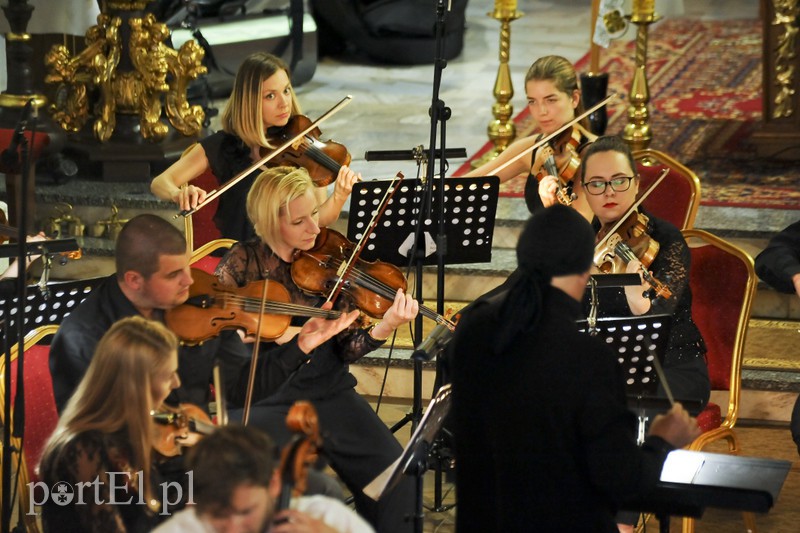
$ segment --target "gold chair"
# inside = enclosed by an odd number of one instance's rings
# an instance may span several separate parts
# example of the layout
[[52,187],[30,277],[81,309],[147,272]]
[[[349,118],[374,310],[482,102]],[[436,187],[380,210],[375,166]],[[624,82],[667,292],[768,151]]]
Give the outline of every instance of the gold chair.
[[[691,450],[702,450],[710,443],[724,439],[727,443],[729,453],[739,455],[740,447],[734,428],[738,416],[741,385],[741,370],[744,345],[757,284],[753,258],[740,248],[706,231],[689,229],[682,232],[689,246],[691,255],[690,284],[692,295],[692,315],[705,341],[707,348],[707,361],[712,391],[728,391],[727,412],[722,416],[720,406],[711,402],[696,418],[703,433],[687,447]],[[753,513],[743,513],[745,524],[750,531],[755,531],[755,519]],[[695,519],[683,518],[683,533],[694,532]]]
[[657,150],[647,149],[635,151],[633,155],[637,165],[637,171],[641,177],[640,192],[646,190],[656,179],[665,168],[669,168],[670,172],[663,181],[648,197],[643,203],[644,208],[655,216],[668,221],[680,229],[688,229],[693,227],[700,201],[701,193],[700,180],[694,172],[671,157]]
[[[36,469],[45,445],[58,421],[58,414],[55,403],[49,368],[49,344],[38,344],[44,339],[55,334],[58,326],[48,325],[37,328],[26,335],[24,340],[25,424],[24,441],[14,437],[10,441],[15,450],[21,450],[19,460],[20,469],[17,484],[19,499],[18,509],[28,532],[41,532],[39,523],[36,516],[28,513],[31,500],[30,483],[37,480]],[[5,371],[11,371],[12,392],[16,391],[16,363],[18,355],[18,346],[14,345],[11,351],[12,369],[5,368],[5,358],[0,358],[0,422],[5,422],[2,418],[5,406]],[[49,492],[34,500],[43,502],[42,497],[49,496]],[[12,424],[4,424],[10,430]]]
[[216,267],[220,260],[220,257],[209,255],[213,252],[220,249],[227,249],[237,242],[235,239],[225,239],[221,238],[210,241],[193,251],[190,260],[190,264],[193,268],[197,268],[211,274],[213,274]]

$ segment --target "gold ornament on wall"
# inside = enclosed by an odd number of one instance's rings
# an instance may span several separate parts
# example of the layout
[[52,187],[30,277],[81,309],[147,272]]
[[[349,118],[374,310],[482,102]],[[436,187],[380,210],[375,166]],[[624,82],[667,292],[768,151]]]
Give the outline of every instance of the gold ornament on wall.
[[777,42],[775,54],[774,83],[778,89],[774,99],[775,106],[772,113],[773,118],[783,118],[791,116],[794,112],[795,76],[795,69],[794,62],[796,55],[797,34],[798,30],[796,22],[800,16],[800,11],[797,0],[773,0],[774,14],[772,25],[781,26],[784,31],[777,36]]

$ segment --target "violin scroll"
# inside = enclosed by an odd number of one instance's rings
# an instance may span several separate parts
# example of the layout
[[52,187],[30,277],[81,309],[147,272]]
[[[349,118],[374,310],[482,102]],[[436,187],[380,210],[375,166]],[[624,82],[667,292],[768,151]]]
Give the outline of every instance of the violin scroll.
[[194,444],[196,437],[210,434],[215,428],[208,414],[198,405],[184,403],[176,407],[163,405],[158,409],[151,412],[151,416],[155,424],[157,435],[154,449],[164,457],[173,457],[181,454],[183,447]]
[[286,423],[288,428],[295,433],[290,443],[285,446],[282,452],[280,468],[281,488],[278,510],[288,509],[291,497],[301,495],[306,489],[308,467],[316,461],[318,455],[318,451],[322,444],[316,410],[310,402],[304,401],[297,401],[290,409],[287,415]]

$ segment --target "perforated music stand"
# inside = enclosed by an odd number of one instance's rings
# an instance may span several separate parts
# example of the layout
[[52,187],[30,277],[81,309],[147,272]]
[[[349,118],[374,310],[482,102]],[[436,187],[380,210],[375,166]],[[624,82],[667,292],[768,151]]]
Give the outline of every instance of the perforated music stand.
[[[662,362],[671,327],[671,316],[666,314],[633,317],[611,318],[602,318],[597,321],[597,337],[605,343],[617,356],[625,376],[626,393],[630,396],[641,397],[655,396],[658,380],[654,362],[656,357]],[[579,321],[579,328],[583,333],[589,329],[585,321]]]
[[[493,176],[485,177],[447,179],[445,186],[445,201],[446,241],[449,245],[443,251],[446,264],[461,264],[487,262],[491,261],[491,251],[499,188],[499,179]],[[413,242],[420,208],[419,201],[423,187],[419,180],[404,179],[400,184],[377,226],[369,238],[361,257],[369,261],[380,260],[399,266],[408,266],[414,259],[410,251]],[[351,196],[348,230],[348,239],[356,242],[360,240],[392,180],[373,180],[354,184]],[[423,264],[430,265],[437,263],[437,244],[435,239],[438,221],[427,218],[423,223],[422,249],[424,253]],[[438,213],[438,182],[435,182],[431,212]]]
[[[639,421],[637,442],[644,442],[647,418],[642,410],[651,407],[669,407],[668,399],[656,397],[659,381],[655,365],[655,358],[662,364],[671,327],[671,315],[664,314],[646,316],[598,319],[596,326],[596,337],[605,343],[616,355],[625,375],[625,388],[629,403],[637,409]],[[581,332],[588,332],[587,321],[578,321]]]

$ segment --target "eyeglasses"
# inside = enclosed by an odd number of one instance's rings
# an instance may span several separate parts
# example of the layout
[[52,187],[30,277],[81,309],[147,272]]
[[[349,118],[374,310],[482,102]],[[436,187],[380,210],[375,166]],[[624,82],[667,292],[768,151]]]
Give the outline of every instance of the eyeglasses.
[[614,192],[626,192],[630,187],[631,183],[635,176],[625,176],[614,178],[608,181],[598,180],[594,180],[582,183],[584,187],[589,194],[596,195],[602,195],[606,190],[609,185]]

